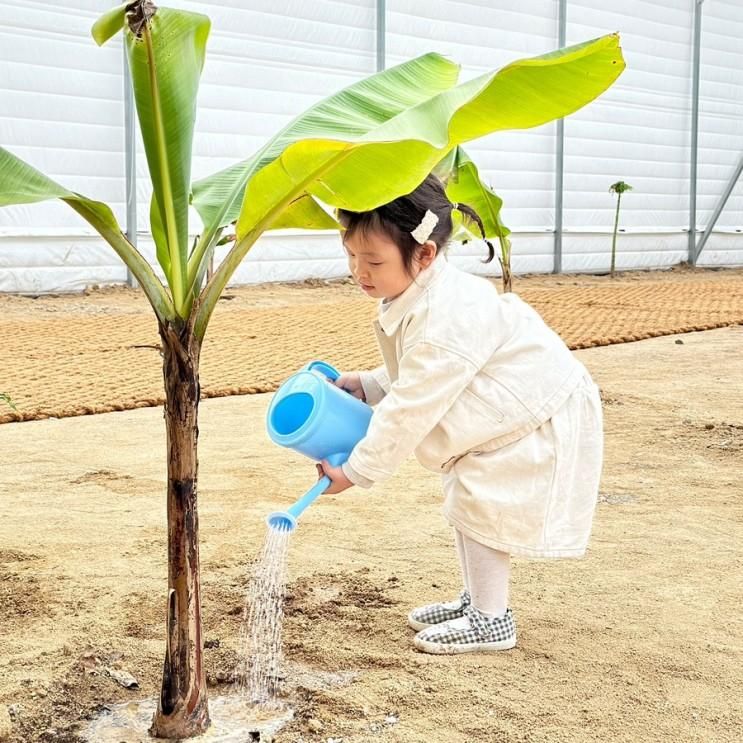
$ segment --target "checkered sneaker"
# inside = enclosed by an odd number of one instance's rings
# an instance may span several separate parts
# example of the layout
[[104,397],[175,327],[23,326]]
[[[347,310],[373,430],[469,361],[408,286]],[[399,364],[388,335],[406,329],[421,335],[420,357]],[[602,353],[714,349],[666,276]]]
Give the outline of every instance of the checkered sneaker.
[[415,609],[410,612],[408,616],[408,623],[410,627],[417,631],[448,621],[462,617],[466,608],[470,605],[471,601],[469,591],[463,590],[460,594],[459,599],[451,602],[443,602],[426,605]]
[[486,616],[470,604],[465,610],[462,617],[419,631],[414,639],[415,648],[423,652],[437,654],[453,654],[471,652],[487,652],[504,650],[513,648],[516,643],[516,629],[512,613],[509,608],[503,616],[493,618]]

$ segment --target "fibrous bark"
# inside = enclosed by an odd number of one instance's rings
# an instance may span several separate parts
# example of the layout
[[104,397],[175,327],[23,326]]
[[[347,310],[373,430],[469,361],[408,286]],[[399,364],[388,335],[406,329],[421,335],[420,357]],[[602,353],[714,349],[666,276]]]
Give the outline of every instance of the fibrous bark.
[[160,698],[150,731],[151,735],[167,738],[188,738],[203,733],[210,724],[207,701],[207,692],[202,656],[202,634],[199,565],[197,490],[198,461],[197,456],[198,426],[200,342],[193,336],[190,323],[181,322],[177,324],[160,324],[163,353],[163,368],[166,398],[164,414],[167,434],[167,462],[168,576],[166,652]]

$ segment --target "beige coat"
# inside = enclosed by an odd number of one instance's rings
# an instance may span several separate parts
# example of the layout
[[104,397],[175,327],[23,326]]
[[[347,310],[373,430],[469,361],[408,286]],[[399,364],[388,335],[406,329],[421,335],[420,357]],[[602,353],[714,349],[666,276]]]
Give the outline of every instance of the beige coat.
[[[530,306],[513,294],[500,295],[491,282],[458,270],[441,256],[397,299],[381,305],[375,328],[385,367],[360,374],[368,403],[376,406],[366,437],[358,443],[344,467],[347,477],[362,487],[389,478],[412,452],[425,468],[444,474],[445,513],[449,521],[477,541],[512,552],[541,556],[579,555],[585,550],[596,498],[601,459],[601,414],[597,391],[586,371],[561,340]],[[580,525],[556,541],[546,537],[548,511],[570,525],[571,516],[550,505],[556,498],[555,460],[535,453],[534,442],[541,437],[543,449],[546,444],[544,425],[572,398],[587,418],[578,424],[584,434],[581,448],[592,447],[588,468],[582,471],[580,458],[573,457],[574,471],[568,480],[588,481],[588,493],[571,509],[581,514]],[[530,467],[498,466],[496,453],[522,450],[539,459]],[[550,424],[550,447],[573,453],[578,440],[555,442],[555,427]],[[541,507],[534,504],[534,480],[544,482]],[[504,488],[515,518],[503,520]],[[520,495],[531,492],[527,513]],[[526,521],[532,525],[514,531],[513,524]],[[493,505],[492,493],[497,491],[499,505]],[[483,476],[471,477],[473,467]]]

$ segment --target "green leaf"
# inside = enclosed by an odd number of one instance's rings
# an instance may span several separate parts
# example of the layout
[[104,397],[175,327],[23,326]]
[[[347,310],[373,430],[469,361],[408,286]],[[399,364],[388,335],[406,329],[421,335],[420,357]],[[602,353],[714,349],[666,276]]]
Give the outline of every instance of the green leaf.
[[[287,205],[306,193],[329,205],[357,211],[368,210],[413,190],[448,152],[461,143],[503,129],[533,127],[569,114],[594,99],[613,83],[624,67],[618,35],[611,35],[546,55],[515,62],[502,69],[433,95],[374,126],[372,117],[367,117],[365,131],[336,138],[316,136],[289,144],[280,155],[249,178],[237,224],[237,241],[207,286],[195,327],[202,334],[218,296],[250,247]],[[394,81],[390,81],[389,95],[395,95]],[[354,120],[355,109],[346,114]]]
[[[259,170],[275,160],[289,144],[310,137],[352,137],[360,136],[408,108],[456,84],[460,67],[437,54],[427,54],[418,58],[373,75],[319,102],[296,118],[249,159],[194,183],[192,203],[200,215],[205,226],[198,245],[189,263],[189,277],[191,286],[205,259],[206,247],[217,229],[235,221],[239,215],[246,183]],[[268,223],[265,229],[273,229]]]
[[5,149],[0,146],[0,172],[2,176],[0,183],[0,207],[10,205],[34,203],[56,198],[69,198],[74,195],[70,191],[46,176]]
[[617,33],[533,58],[516,61],[493,75],[482,75],[466,85],[476,87],[479,80],[481,90],[453,113],[449,129],[450,140],[458,143],[472,140],[498,130],[531,128],[571,114],[595,99],[611,85],[625,68]]
[[131,271],[142,287],[159,318],[164,320],[174,317],[174,308],[165,290],[144,258],[124,236],[110,207],[104,203],[92,200],[68,190],[0,146],[0,207],[18,204],[34,203],[59,198],[84,217],[114,249]]
[[192,202],[207,227],[215,223],[222,227],[237,219],[243,199],[243,191],[249,177],[274,160],[290,144],[305,138],[326,138],[353,139],[360,136],[408,108],[455,84],[459,73],[459,66],[436,54],[431,53],[371,76],[321,101],[296,118],[250,158],[194,183]]
[[156,247],[156,257],[165,274],[166,278],[171,275],[171,265],[167,239],[164,226],[161,217],[162,211],[157,202],[156,193],[153,191],[150,202],[150,223],[152,236]]
[[[205,58],[205,49],[211,23],[206,16],[159,7],[149,22],[144,24],[140,37],[128,30],[125,36],[137,110],[159,217],[153,224],[153,232],[165,237],[169,262],[162,266],[168,278],[177,311],[181,317],[187,316],[190,307],[186,305],[187,288],[188,232],[188,217],[192,144],[198,85]],[[162,247],[158,245],[158,257],[162,255]]]
[[7,393],[0,393],[0,402],[4,402],[6,404],[12,409],[17,411],[17,408],[12,399]]
[[305,195],[288,205],[271,224],[268,228],[272,230],[294,228],[294,229],[325,230],[340,229],[339,223],[330,215],[310,196]]
[[387,195],[393,193],[397,195],[412,191],[441,158],[442,152],[426,142],[411,138],[399,141],[365,142],[354,143],[319,139],[303,140],[292,145],[276,160],[255,175],[248,184],[236,232],[239,241],[257,227],[265,229],[285,205],[304,193],[310,193],[331,206],[358,211],[365,211],[387,201]]
[[[446,182],[446,193],[451,202],[469,205],[476,211],[482,220],[486,238],[505,237],[511,232],[502,222],[500,214],[503,202],[490,186],[481,179],[477,167],[461,147],[457,147],[452,152],[451,165],[441,168],[437,166],[436,171]],[[469,224],[466,215],[461,215],[464,223],[470,233],[477,238],[482,237],[478,226]]]
[[356,140],[306,139],[289,145],[279,157],[256,174],[249,182],[237,226],[238,241],[264,220],[277,203],[306,192],[333,206],[358,211],[371,209],[413,189],[451,148],[465,141],[504,129],[536,126],[574,111],[581,105],[591,101],[614,81],[623,68],[617,35],[612,35],[552,54],[511,64],[499,72],[489,74],[442,92],[366,132]]
[[627,183],[622,181],[618,181],[610,186],[609,189],[610,192],[619,194],[620,195],[625,192],[634,189],[631,185]]
[[91,30],[91,35],[98,45],[101,46],[122,29],[126,21],[126,10],[128,2],[106,12],[96,21]]

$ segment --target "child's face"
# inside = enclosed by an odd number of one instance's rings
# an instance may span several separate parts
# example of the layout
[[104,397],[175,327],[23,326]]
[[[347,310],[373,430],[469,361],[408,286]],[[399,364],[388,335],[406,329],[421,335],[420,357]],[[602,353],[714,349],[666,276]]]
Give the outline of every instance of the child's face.
[[368,296],[379,299],[393,299],[403,293],[411,284],[419,272],[429,265],[435,257],[436,251],[435,244],[430,241],[422,246],[417,257],[413,262],[410,274],[405,268],[400,250],[395,243],[382,233],[375,232],[364,235],[358,233],[344,237],[344,246],[348,255],[349,267],[352,275],[361,288]]

